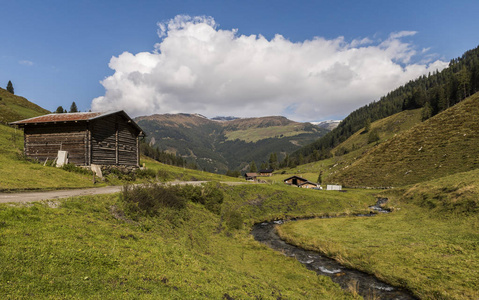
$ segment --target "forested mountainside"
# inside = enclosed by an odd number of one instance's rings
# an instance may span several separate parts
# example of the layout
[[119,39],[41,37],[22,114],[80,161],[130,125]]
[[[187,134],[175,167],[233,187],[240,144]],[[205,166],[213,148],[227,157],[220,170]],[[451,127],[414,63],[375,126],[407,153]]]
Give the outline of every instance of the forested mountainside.
[[197,164],[200,168],[208,171],[224,173],[229,170],[246,170],[253,160],[258,167],[263,163],[269,162],[270,155],[275,153],[278,160],[282,160],[288,154],[326,134],[329,130],[307,123],[302,123],[291,121],[284,117],[275,116],[271,117],[236,119],[216,121],[208,119],[202,116],[193,114],[165,114],[139,117],[134,120],[145,130],[149,145],[160,152],[165,151],[181,157],[189,164]]
[[464,53],[461,57],[451,60],[447,68],[441,71],[422,76],[402,86],[382,97],[379,101],[375,101],[354,111],[343,120],[335,129],[316,141],[294,152],[290,159],[298,161],[301,157],[304,163],[326,158],[331,156],[331,150],[359,130],[365,127],[372,122],[392,115],[405,110],[423,108],[421,119],[425,120],[437,114],[458,103],[467,97],[479,91],[479,47]]

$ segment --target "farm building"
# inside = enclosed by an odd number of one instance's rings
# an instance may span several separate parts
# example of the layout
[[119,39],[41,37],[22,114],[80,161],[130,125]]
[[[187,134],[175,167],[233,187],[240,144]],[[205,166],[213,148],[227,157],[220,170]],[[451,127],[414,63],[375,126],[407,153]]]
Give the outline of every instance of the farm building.
[[273,171],[275,170],[272,169],[261,169],[263,170],[259,170],[259,172],[258,176],[269,177],[271,177],[273,175]]
[[41,161],[56,159],[58,151],[68,151],[68,158],[69,162],[79,166],[104,165],[127,166],[139,167],[139,137],[143,135],[142,129],[123,111],[115,111],[113,112],[97,112],[50,114],[14,122],[9,124],[24,127],[24,152],[27,157]]
[[342,190],[342,186],[340,185],[327,185],[327,190],[336,190],[340,191]]
[[295,175],[288,178],[284,179],[284,183],[286,184],[295,186],[303,188],[317,188],[318,186],[318,184],[314,183],[303,178]]
[[245,176],[245,180],[250,181],[256,181],[256,180],[258,176],[258,174],[256,173],[246,173]]

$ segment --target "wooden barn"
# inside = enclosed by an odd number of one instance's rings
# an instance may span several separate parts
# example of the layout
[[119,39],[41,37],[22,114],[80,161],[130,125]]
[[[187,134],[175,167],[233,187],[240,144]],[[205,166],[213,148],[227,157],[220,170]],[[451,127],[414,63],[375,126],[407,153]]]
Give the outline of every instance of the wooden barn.
[[263,169],[259,171],[259,175],[257,176],[270,177],[273,175],[274,170],[272,169]]
[[112,112],[96,112],[74,113],[51,114],[9,123],[24,128],[24,152],[27,157],[43,161],[56,159],[59,150],[68,151],[68,158],[69,162],[79,166],[104,165],[127,166],[139,167],[139,137],[143,135],[142,129],[123,111],[116,111]]
[[314,183],[303,178],[295,175],[288,178],[284,179],[284,183],[290,185],[299,187],[304,188],[317,188],[318,186],[318,184]]

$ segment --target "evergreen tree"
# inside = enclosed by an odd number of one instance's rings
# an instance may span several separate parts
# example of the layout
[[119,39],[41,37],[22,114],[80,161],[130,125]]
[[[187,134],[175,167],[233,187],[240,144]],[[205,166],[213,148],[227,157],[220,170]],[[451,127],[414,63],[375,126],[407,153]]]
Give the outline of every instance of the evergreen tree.
[[319,173],[317,181],[317,182],[320,186],[322,183],[322,177],[323,173],[322,169]]
[[64,113],[64,108],[61,106],[57,107],[57,108],[55,112],[56,113]]
[[73,101],[71,105],[70,110],[69,112],[72,113],[78,112],[78,109],[76,103]]
[[304,164],[304,156],[301,154],[300,153],[298,160],[298,164],[300,165]]
[[368,139],[368,144],[371,143],[379,141],[380,139],[377,129],[374,129],[376,130],[372,130],[369,134]]
[[14,90],[13,85],[11,81],[9,81],[7,85],[6,90],[12,94],[14,94]]
[[368,118],[365,120],[364,131],[365,133],[369,132],[371,129],[371,120],[372,119]]
[[286,155],[281,164],[280,167],[284,168],[289,166],[290,162],[289,156],[286,152]]
[[428,102],[427,102],[422,110],[421,115],[422,121],[424,121],[428,119],[432,116],[433,112],[433,109],[430,103]]
[[263,162],[260,167],[261,170],[263,170],[267,169],[268,166],[266,162]]
[[459,99],[461,99],[465,98],[469,96],[469,93],[470,77],[472,77],[464,65],[461,70],[457,74],[457,79],[459,84],[458,89],[458,93],[460,94]]
[[277,169],[278,163],[277,155],[276,153],[272,153],[270,154],[269,163],[269,168],[275,170],[273,169]]
[[320,160],[320,154],[318,150],[316,148],[313,152],[312,157],[313,161],[317,161]]
[[257,172],[257,168],[255,163],[256,162],[252,161],[250,167],[250,172],[253,173]]

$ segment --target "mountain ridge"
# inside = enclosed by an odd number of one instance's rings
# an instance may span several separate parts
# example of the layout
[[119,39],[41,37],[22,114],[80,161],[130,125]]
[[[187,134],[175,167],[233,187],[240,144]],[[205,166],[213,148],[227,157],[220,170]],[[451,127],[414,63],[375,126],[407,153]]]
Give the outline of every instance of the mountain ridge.
[[272,116],[249,118],[236,118],[232,120],[224,121],[211,120],[195,114],[154,114],[156,115],[136,117],[135,121],[143,128],[148,137],[148,141],[152,147],[157,147],[161,150],[176,154],[194,161],[203,169],[214,172],[224,172],[235,169],[245,169],[253,160],[258,164],[268,161],[270,153],[277,153],[280,159],[291,152],[325,134],[327,130],[309,123],[296,122],[281,116]]

